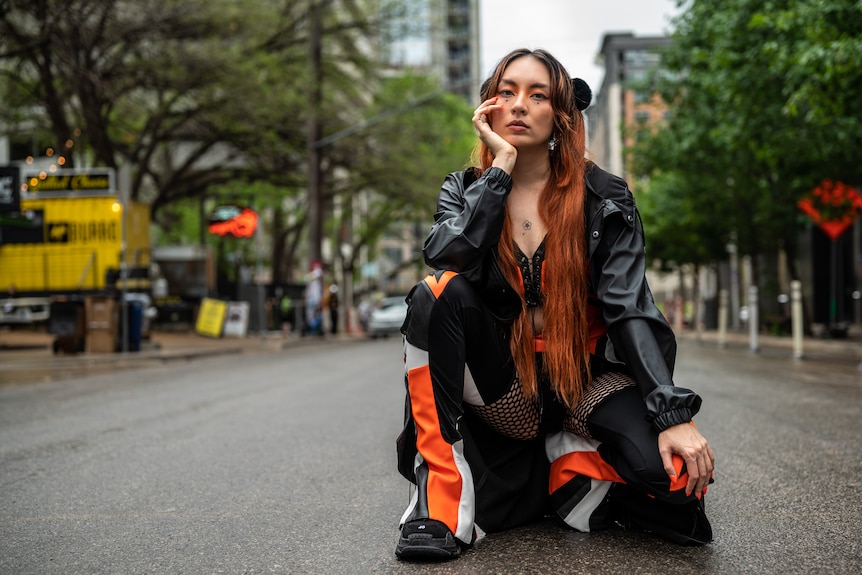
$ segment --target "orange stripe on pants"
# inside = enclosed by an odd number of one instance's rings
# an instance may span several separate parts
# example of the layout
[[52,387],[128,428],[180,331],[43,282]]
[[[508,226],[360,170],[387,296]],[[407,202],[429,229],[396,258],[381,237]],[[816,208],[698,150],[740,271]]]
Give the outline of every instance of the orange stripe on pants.
[[677,491],[684,490],[689,480],[689,476],[687,471],[683,472],[682,470],[684,463],[683,459],[680,455],[672,454],[672,463],[675,469],[676,479],[671,479],[669,489],[671,491]]
[[424,365],[408,371],[408,386],[412,411],[417,430],[416,446],[428,466],[427,495],[429,518],[441,521],[455,533],[458,525],[458,515],[461,498],[463,481],[455,461],[452,446],[442,436],[432,384],[429,365]]
[[553,493],[576,476],[583,475],[595,479],[622,483],[626,483],[611,466],[601,458],[597,451],[576,451],[562,456],[552,461],[549,480],[549,493]]
[[[610,465],[602,459],[598,452],[579,451],[567,454],[552,462],[549,483],[549,493],[552,493],[564,485],[573,478],[579,475],[585,475],[591,478],[622,483],[626,483]],[[683,461],[681,456],[674,454],[672,458],[677,478],[674,480],[670,480],[669,491],[679,491],[684,490],[688,482],[688,473],[682,471]]]

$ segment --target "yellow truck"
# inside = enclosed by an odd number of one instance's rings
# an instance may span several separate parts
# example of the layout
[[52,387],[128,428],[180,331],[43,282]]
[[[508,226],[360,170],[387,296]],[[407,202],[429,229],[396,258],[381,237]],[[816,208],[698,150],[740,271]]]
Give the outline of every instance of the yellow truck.
[[[117,194],[111,170],[94,171],[67,173],[58,169],[59,175],[23,173],[19,209],[15,214],[6,213],[0,221],[0,323],[25,323],[47,319],[49,298],[53,296],[79,296],[118,291],[125,288],[130,291],[149,291],[150,219],[148,206],[137,202],[126,202],[125,209]],[[120,277],[124,263],[126,271],[126,285]],[[123,257],[124,242],[126,247],[124,262]]]

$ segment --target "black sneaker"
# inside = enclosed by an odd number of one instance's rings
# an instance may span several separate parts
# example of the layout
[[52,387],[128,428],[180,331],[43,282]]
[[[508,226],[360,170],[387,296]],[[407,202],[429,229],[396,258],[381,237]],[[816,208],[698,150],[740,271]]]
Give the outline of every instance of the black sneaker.
[[625,529],[634,529],[649,532],[681,545],[701,546],[710,543],[713,539],[713,532],[705,511],[703,497],[683,504],[672,504],[649,497],[624,484],[615,484],[609,494],[615,509],[617,522]]
[[459,545],[451,531],[444,523],[431,519],[421,519],[407,522],[403,525],[395,553],[398,558],[410,560],[445,560],[457,558],[460,554],[461,550]]

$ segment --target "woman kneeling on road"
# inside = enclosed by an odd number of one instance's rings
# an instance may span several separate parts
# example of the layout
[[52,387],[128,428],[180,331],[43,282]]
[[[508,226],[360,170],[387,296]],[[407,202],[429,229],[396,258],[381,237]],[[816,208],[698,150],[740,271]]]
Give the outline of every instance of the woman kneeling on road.
[[702,500],[714,468],[713,451],[691,421],[702,401],[692,390],[674,386],[672,378],[676,349],[674,334],[654,303],[645,278],[644,238],[634,200],[625,182],[586,160],[583,112],[592,98],[586,83],[571,79],[561,64],[545,51],[516,50],[502,59],[484,86],[472,120],[478,136],[477,166],[445,177],[434,224],[424,246],[425,261],[435,270],[411,291],[404,336],[407,397],[404,430],[398,439],[398,470],[414,485],[395,552],[401,559],[451,559],[475,542],[477,526],[488,533],[508,529],[552,515],[573,529],[591,531],[617,526],[647,530],[682,544],[705,544],[713,538]]

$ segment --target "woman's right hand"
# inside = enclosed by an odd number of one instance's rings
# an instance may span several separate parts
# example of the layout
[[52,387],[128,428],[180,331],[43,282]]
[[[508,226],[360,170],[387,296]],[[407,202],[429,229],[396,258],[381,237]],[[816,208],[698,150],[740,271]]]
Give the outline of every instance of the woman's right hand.
[[677,472],[673,462],[672,455],[679,455],[686,465],[689,480],[684,491],[687,496],[693,493],[698,497],[705,491],[715,469],[715,455],[705,438],[699,432],[692,422],[672,426],[659,433],[658,440],[659,451],[666,471],[671,479],[675,479]]
[[517,149],[493,130],[491,122],[491,113],[503,107],[497,103],[497,96],[485,101],[475,110],[472,121],[480,140],[488,147],[494,157],[493,166],[498,167],[511,174],[517,158]]

